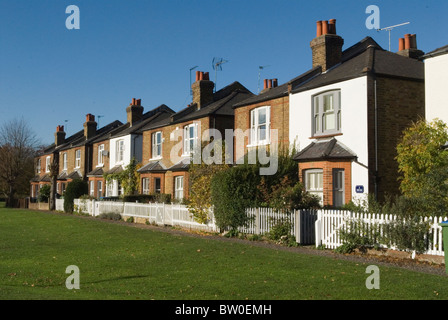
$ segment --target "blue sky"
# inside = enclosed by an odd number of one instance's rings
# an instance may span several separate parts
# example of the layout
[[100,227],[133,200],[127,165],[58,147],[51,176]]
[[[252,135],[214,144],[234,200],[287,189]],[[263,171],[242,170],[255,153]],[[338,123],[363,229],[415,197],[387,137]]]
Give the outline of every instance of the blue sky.
[[[365,22],[369,15],[365,13],[367,6],[376,5],[380,8],[381,28],[405,22],[412,22],[392,31],[392,51],[397,51],[398,39],[408,32],[417,34],[418,48],[426,52],[448,44],[446,18],[448,11],[448,0],[406,0],[370,1],[358,0],[338,1],[330,0],[310,1],[288,0],[126,0],[0,0],[0,124],[23,115],[43,144],[53,143],[57,125],[65,125],[68,136],[81,129],[87,112],[101,117],[99,121],[102,126],[115,120],[126,121],[125,109],[133,98],[141,99],[146,111],[165,103],[176,112],[189,104],[190,67],[199,66],[194,71],[208,71],[213,81],[216,76],[211,64],[214,56],[228,61],[218,73],[217,89],[238,80],[251,91],[257,94],[259,66],[269,66],[262,70],[261,78],[278,78],[281,85],[311,68],[311,50],[308,43],[315,37],[317,20],[337,19],[337,33],[345,39],[345,49],[367,36],[373,37],[383,48],[388,49],[388,32],[366,29]],[[65,12],[68,5],[78,5],[80,12],[80,30],[68,30],[65,25],[68,16]]]

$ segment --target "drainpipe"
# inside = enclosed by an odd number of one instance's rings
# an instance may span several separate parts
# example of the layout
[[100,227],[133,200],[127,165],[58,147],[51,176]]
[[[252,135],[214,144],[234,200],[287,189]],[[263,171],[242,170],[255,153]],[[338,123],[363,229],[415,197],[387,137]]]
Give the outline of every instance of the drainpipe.
[[374,90],[375,110],[375,162],[374,183],[374,188],[375,200],[378,200],[378,115],[377,94],[377,81],[375,77],[374,79]]

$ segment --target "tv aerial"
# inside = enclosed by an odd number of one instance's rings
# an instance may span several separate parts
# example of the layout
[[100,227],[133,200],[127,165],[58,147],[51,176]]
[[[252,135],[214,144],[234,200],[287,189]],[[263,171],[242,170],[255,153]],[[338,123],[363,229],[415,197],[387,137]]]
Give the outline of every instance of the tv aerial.
[[193,94],[193,90],[191,89],[192,87],[192,83],[191,72],[195,69],[199,67],[197,66],[193,66],[195,67],[191,67],[189,70],[190,74],[190,93],[191,97]]
[[97,118],[98,119],[97,126],[99,129],[100,125],[100,118],[104,117],[104,115],[98,115]]
[[388,31],[389,33],[389,51],[391,51],[391,32],[394,28],[409,24],[410,24],[410,22],[407,22],[400,24],[383,28],[381,28],[377,29],[378,33],[380,31]]
[[215,58],[217,57],[213,58],[212,65],[213,70],[215,70],[215,85],[214,89],[216,93],[217,83],[217,73],[218,71],[222,71],[222,64],[229,62],[228,60],[224,60],[223,58]]
[[268,65],[264,66],[259,66],[258,69],[259,67],[258,78],[258,94],[260,91],[260,86],[261,72],[262,70],[270,66],[271,65]]

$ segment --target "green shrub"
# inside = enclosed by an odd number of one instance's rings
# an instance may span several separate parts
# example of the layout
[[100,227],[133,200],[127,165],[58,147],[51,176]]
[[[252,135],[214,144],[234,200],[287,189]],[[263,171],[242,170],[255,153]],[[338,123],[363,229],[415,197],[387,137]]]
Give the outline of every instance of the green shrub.
[[368,248],[378,248],[380,243],[382,239],[380,225],[378,224],[369,224],[365,223],[362,219],[351,219],[347,221],[345,226],[338,231],[340,238],[343,243],[343,245],[334,250],[339,253],[350,253],[356,249],[359,249],[360,251],[364,251]]
[[84,195],[88,194],[88,185],[86,181],[80,179],[76,179],[67,184],[67,188],[64,195],[64,212],[67,213],[73,213],[74,209],[74,199],[79,198]]
[[278,219],[271,218],[270,220],[274,225],[270,228],[270,231],[266,234],[268,239],[274,241],[279,244],[290,246],[298,246],[295,236],[291,234],[292,224],[290,220],[286,218],[282,218]]
[[49,198],[50,198],[51,186],[49,185],[43,185],[41,189],[40,187],[38,198],[38,201],[41,202],[48,202]]
[[118,221],[122,220],[122,216],[118,213],[109,212],[107,213],[103,213],[99,215],[98,214],[98,218],[108,220]]

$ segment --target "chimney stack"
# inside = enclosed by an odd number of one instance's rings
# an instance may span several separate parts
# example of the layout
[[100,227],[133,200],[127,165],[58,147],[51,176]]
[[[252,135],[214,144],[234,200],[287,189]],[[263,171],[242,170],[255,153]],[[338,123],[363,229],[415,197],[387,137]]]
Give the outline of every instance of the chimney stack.
[[196,81],[192,84],[193,100],[193,104],[196,104],[198,110],[204,106],[214,101],[214,96],[213,98],[214,90],[214,84],[209,78],[209,73],[205,72],[197,71],[196,74]]
[[95,121],[95,116],[91,114],[87,114],[86,117],[86,121],[84,124],[84,135],[86,139],[89,139],[96,135],[97,124]]
[[133,124],[142,119],[143,115],[144,108],[141,105],[141,99],[137,99],[133,98],[131,104],[126,108],[127,118],[127,122],[130,124],[131,128]]
[[64,126],[58,125],[60,126],[57,126],[55,134],[55,142],[56,148],[65,142],[65,138],[66,134],[64,131]]
[[326,71],[337,64],[341,62],[342,54],[342,49],[344,42],[343,38],[336,34],[336,19],[332,19],[328,21],[317,21],[317,29],[316,38],[312,40],[310,44],[312,50],[313,68],[321,65],[322,73]]
[[404,37],[399,39],[399,51],[396,53],[398,54],[409,58],[418,59],[423,55],[424,55],[424,52],[418,49],[417,44],[416,34],[406,34]]

